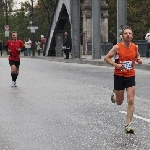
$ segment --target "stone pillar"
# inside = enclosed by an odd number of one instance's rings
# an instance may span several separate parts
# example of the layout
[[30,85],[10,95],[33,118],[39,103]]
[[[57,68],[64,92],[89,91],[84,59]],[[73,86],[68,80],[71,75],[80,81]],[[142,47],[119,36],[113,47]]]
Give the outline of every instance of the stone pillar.
[[[84,3],[83,3],[81,8],[82,12],[82,16],[83,16],[85,15],[86,19],[83,17],[83,23],[84,24],[86,25],[87,37],[87,43],[91,43],[92,41],[92,1],[94,0],[84,0]],[[101,36],[101,41],[104,42],[108,42],[108,3],[107,5],[106,0],[100,0],[100,12],[101,10],[100,17],[101,22],[100,24],[101,32],[100,30]],[[83,31],[83,33],[85,29],[83,25]],[[84,22],[85,20],[85,24]]]
[[101,4],[100,2],[101,6],[100,9],[101,7],[101,41],[104,42],[108,42],[108,15],[109,17],[108,12],[108,3],[107,5],[106,0],[101,0]]
[[100,10],[100,0],[92,0],[92,32],[93,30],[92,34],[93,32],[92,37],[92,58],[95,59],[101,59],[101,40],[100,25],[100,13],[101,15]]
[[87,30],[86,21],[86,17],[84,13],[83,18],[83,52],[82,50],[83,55],[87,54]]
[[78,58],[82,57],[80,55],[80,0],[71,0],[70,3],[71,7],[70,5],[71,11],[71,20],[72,34],[71,33],[72,37],[71,35],[72,39],[72,58]]
[[[104,42],[108,42],[108,14],[103,14],[101,18],[101,39],[102,37],[101,41]],[[104,16],[107,15],[107,17]],[[107,33],[107,34],[106,35],[106,33]]]
[[[87,21],[87,40],[88,42],[92,42],[92,17],[90,19],[88,16]],[[92,16],[92,12],[91,15]]]
[[119,42],[120,36],[121,31],[122,33],[122,28],[127,25],[127,0],[117,0],[117,42]]
[[63,33],[56,33],[55,36],[56,45],[55,49],[56,53],[56,57],[63,57],[63,51],[61,51],[61,49],[63,42]]

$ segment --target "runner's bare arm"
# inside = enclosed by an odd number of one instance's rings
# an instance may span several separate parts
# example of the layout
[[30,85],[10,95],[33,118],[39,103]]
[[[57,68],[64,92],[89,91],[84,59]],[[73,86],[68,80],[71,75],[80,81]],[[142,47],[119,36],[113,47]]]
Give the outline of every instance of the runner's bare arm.
[[137,50],[137,54],[135,58],[135,61],[139,63],[137,64],[142,64],[142,60],[140,56],[140,54],[138,50],[138,45],[136,45]]
[[118,45],[114,45],[113,47],[104,58],[104,62],[105,61],[109,64],[116,67],[117,63],[116,63],[110,59],[114,56],[115,56],[118,51]]

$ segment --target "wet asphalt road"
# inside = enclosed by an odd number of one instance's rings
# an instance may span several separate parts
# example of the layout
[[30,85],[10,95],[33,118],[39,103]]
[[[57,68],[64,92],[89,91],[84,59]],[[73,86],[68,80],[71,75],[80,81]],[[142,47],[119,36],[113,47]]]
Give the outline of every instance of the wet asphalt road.
[[50,61],[46,60],[27,58],[22,58],[21,61],[20,74],[17,81],[18,88],[11,88],[10,69],[7,58],[0,58],[0,70],[1,74],[0,81],[1,85],[0,90],[0,150],[150,150],[150,99],[150,72],[143,70],[136,70],[136,84],[135,111],[132,125],[135,129],[135,135],[126,134],[124,133],[125,113],[127,104],[125,100],[122,106],[118,106],[110,102],[110,97],[113,85],[113,67],[103,67],[84,64],[67,63]]

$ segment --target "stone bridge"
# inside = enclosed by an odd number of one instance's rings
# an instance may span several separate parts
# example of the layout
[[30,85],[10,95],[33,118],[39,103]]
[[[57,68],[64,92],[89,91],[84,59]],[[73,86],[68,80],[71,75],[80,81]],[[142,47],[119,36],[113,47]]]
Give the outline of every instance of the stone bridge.
[[[62,50],[61,52],[61,47],[63,39],[63,33],[68,30],[72,40],[72,58],[80,58],[81,54],[81,53],[86,54],[88,53],[88,43],[90,43],[98,39],[99,41],[95,43],[106,42],[108,42],[108,6],[106,2],[106,0],[85,0],[81,7],[80,6],[80,0],[56,0],[55,6],[51,21],[51,25],[50,25],[47,37],[47,41],[44,53],[45,56],[52,56],[62,57],[63,55]],[[95,31],[95,38],[94,40],[93,36],[92,23],[95,24],[99,24],[99,27],[97,26],[98,31]],[[94,20],[92,20],[92,13],[94,14],[95,13],[97,18],[100,18],[98,23],[98,19]],[[82,32],[80,27],[81,21],[83,21],[82,25],[83,23]],[[98,7],[98,13],[97,15],[95,9],[96,11],[97,5]],[[83,43],[83,47],[81,50],[81,43]],[[98,44],[98,48],[92,48],[95,49],[99,49],[100,44],[99,46]],[[97,57],[99,52],[95,52]],[[96,36],[97,33],[101,34]],[[82,39],[81,41],[81,37],[83,37]],[[82,18],[83,20],[79,19]],[[81,14],[80,12],[81,9]]]

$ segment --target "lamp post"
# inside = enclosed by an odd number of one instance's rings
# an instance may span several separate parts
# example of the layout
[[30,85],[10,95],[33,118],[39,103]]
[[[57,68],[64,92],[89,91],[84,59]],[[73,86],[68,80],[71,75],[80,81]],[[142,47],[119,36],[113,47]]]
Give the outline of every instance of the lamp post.
[[[35,43],[34,38],[34,32],[32,32],[32,56],[35,56],[35,52],[34,47]],[[33,0],[31,0],[32,4],[31,3],[32,9],[31,8],[32,17],[32,27],[33,25],[34,18],[33,9]]]
[[[30,29],[30,30],[32,34],[32,56],[35,56],[35,48],[34,50],[35,42],[34,37],[35,29],[39,29],[38,28],[37,26],[34,26],[34,14],[33,10],[34,12],[33,3],[34,2],[36,1],[32,0],[31,1],[31,6],[30,4],[31,8],[30,11],[29,18],[31,18],[31,21],[29,22],[30,26],[26,28]],[[29,2],[29,1],[28,0],[28,2]]]
[[8,25],[8,5],[7,0],[5,0],[6,4],[6,8],[5,6],[6,10],[6,25]]
[[[6,6],[5,4],[6,12],[6,25],[8,25],[8,4],[7,0],[5,0]],[[8,36],[6,36],[6,40],[8,40]]]

